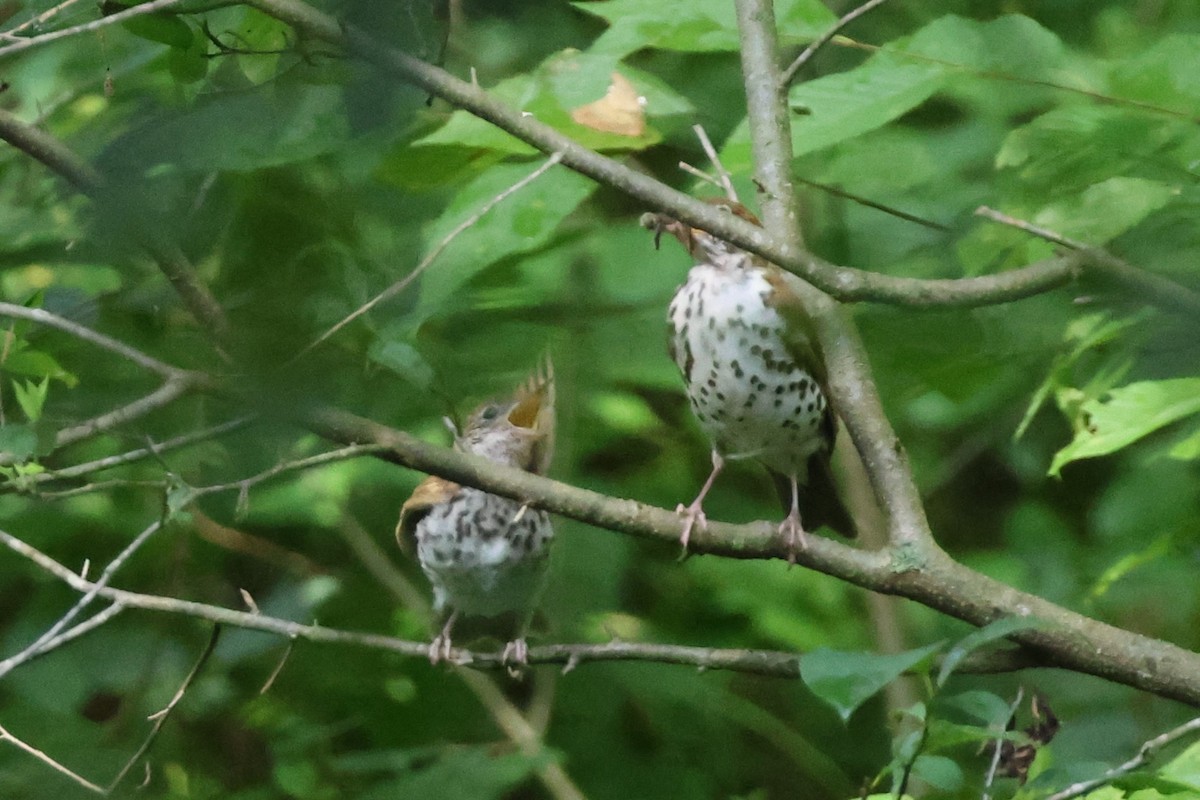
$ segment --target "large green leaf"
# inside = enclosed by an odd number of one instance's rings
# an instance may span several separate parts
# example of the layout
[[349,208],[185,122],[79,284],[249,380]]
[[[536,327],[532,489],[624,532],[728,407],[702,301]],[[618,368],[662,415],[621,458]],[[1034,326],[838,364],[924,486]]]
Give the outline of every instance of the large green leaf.
[[[740,46],[733,3],[722,0],[691,0],[685,3],[648,3],[643,0],[606,0],[606,2],[580,2],[573,4],[579,9],[606,19],[611,27],[591,46],[591,51],[620,57],[644,48],[697,52],[738,51]],[[825,5],[815,0],[781,0],[776,6],[776,16],[781,37],[785,41],[807,40],[821,35],[836,19]]]
[[1079,411],[1083,424],[1077,431],[1074,440],[1055,455],[1049,470],[1050,475],[1057,476],[1064,465],[1077,460],[1110,454],[1171,423],[1200,412],[1200,378],[1182,378],[1157,381],[1144,381],[1113,389],[1102,397],[1085,402]]
[[834,707],[843,720],[847,720],[859,706],[906,671],[928,660],[941,647],[941,643],[934,643],[925,647],[900,653],[885,655],[861,652],[847,652],[819,649],[805,655],[801,660],[801,676],[807,686],[819,697]]
[[[796,156],[822,149],[878,128],[892,121],[924,102],[940,88],[946,75],[945,68],[935,64],[910,62],[888,54],[880,54],[855,69],[799,84],[790,91],[789,100],[798,113],[792,119],[793,150]],[[730,136],[722,152],[722,160],[731,171],[747,171],[752,167],[749,124],[744,120]]]
[[1091,245],[1102,245],[1136,225],[1156,210],[1166,205],[1179,191],[1177,187],[1156,181],[1130,177],[1114,177],[1091,186],[1080,193],[1063,199],[1042,209],[1033,219],[1036,224]]
[[[595,183],[563,167],[555,167],[494,207],[453,240],[422,278],[420,297],[412,321],[419,321],[433,313],[464,283],[490,265],[511,255],[532,250],[545,244],[560,224],[595,188]],[[517,163],[499,165],[488,170],[461,190],[443,214],[431,227],[427,235],[427,252],[482,206],[537,168],[539,164]]]

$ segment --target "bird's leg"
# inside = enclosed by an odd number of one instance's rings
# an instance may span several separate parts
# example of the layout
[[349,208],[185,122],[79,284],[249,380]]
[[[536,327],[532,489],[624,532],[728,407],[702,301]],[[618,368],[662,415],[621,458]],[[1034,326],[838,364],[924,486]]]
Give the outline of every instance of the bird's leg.
[[524,635],[506,643],[501,655],[501,661],[511,678],[520,678],[524,667],[528,667],[528,646]]
[[459,613],[455,610],[448,617],[440,633],[430,643],[428,652],[430,663],[434,665],[444,660],[449,660],[451,645],[451,631]]
[[796,564],[796,553],[806,547],[805,532],[801,524],[799,508],[799,498],[798,483],[795,476],[790,476],[791,498],[791,504],[790,511],[779,526],[779,533],[786,535],[789,567]]
[[684,517],[684,525],[680,540],[683,549],[682,558],[688,554],[688,545],[693,527],[697,524],[703,529],[707,527],[707,518],[703,511],[702,503],[724,465],[724,461],[718,451],[714,448],[711,453],[713,469],[694,501],[688,506],[678,505],[675,512]]

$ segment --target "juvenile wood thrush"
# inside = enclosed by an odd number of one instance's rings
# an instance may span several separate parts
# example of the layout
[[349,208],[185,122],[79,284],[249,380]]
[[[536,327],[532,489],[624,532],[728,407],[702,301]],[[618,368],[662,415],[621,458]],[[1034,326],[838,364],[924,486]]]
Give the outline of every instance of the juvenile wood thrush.
[[[712,443],[712,471],[692,504],[676,508],[686,518],[681,540],[685,553],[693,527],[707,523],[702,503],[727,459],[754,459],[767,466],[788,512],[779,529],[786,538],[791,562],[805,542],[801,516],[811,529],[825,523],[845,535],[854,536],[854,527],[834,487],[829,460],[838,426],[825,389],[826,369],[811,322],[791,282],[799,280],[770,263],[719,238],[661,214],[645,214],[641,224],[656,232],[656,247],[663,231],[677,238],[697,262],[671,301],[668,314],[670,352],[683,376],[691,407]],[[714,199],[712,203],[759,225],[758,220],[740,204]]]
[[[489,618],[489,630],[503,625],[511,634],[502,659],[507,663],[527,663],[525,635],[535,606],[544,585],[553,530],[548,515],[512,500],[430,475],[419,485],[402,507],[396,534],[402,549],[415,539],[416,556],[434,591],[434,610],[445,618],[441,631],[433,640],[428,651],[432,663],[449,657],[452,630],[460,615]],[[554,450],[555,397],[553,371],[548,361],[510,397],[482,404],[473,412],[454,442],[455,449],[539,474],[546,472]]]

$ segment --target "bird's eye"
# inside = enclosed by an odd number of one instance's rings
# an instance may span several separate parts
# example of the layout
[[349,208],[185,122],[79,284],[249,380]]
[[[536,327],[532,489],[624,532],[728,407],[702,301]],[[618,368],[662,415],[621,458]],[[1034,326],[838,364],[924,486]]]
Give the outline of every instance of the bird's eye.
[[493,404],[483,407],[480,412],[480,420],[484,422],[488,422],[492,421],[498,417],[501,410],[499,406]]

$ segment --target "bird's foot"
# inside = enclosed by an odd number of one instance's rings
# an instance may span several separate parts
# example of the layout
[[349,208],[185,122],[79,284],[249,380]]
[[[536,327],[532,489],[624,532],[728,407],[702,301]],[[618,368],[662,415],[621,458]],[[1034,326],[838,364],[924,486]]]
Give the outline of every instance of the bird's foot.
[[450,660],[452,642],[448,633],[443,632],[435,637],[430,644],[428,650],[428,655],[431,665],[436,665],[441,662]]
[[789,567],[795,566],[797,553],[807,547],[806,534],[801,524],[799,513],[794,508],[782,522],[779,527],[779,533],[785,537],[787,552],[787,559]]
[[506,643],[501,655],[501,661],[510,677],[517,679],[522,677],[524,669],[528,666],[528,646],[526,640],[522,637]]
[[707,529],[707,518],[701,504],[698,500],[686,507],[682,504],[678,504],[675,512],[683,518],[684,524],[680,539],[682,550],[679,561],[685,560],[689,553],[688,547],[692,530],[698,525],[701,530]]

